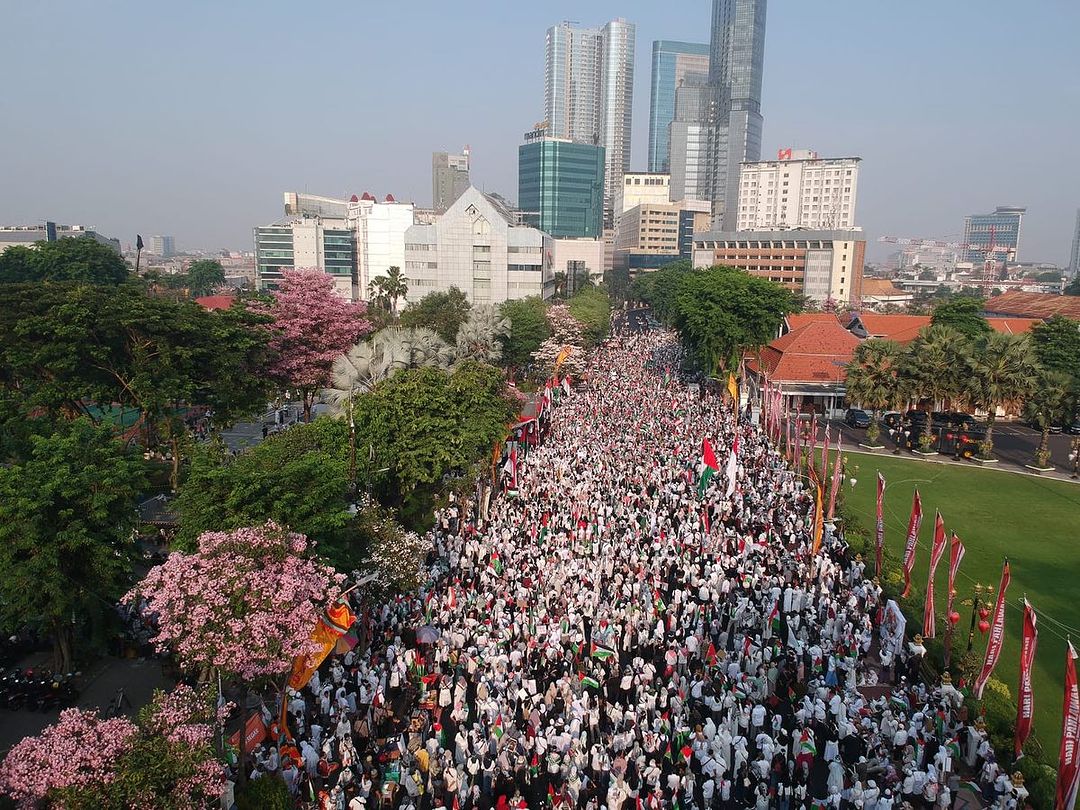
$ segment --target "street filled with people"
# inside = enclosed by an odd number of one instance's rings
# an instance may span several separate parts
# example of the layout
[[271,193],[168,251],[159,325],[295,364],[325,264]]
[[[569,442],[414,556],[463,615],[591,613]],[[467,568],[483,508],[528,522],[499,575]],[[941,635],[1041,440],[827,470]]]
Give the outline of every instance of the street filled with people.
[[[358,606],[360,644],[329,658],[304,689],[287,693],[289,744],[271,737],[242,761],[251,779],[280,772],[301,806],[326,808],[728,808],[851,808],[950,807],[968,780],[1001,806],[1022,805],[1024,789],[999,770],[981,722],[968,717],[952,684],[924,681],[919,639],[882,640],[884,599],[869,570],[830,524],[815,554],[812,490],[749,414],[739,414],[726,395],[689,386],[679,378],[680,348],[670,333],[655,331],[611,339],[590,354],[587,371],[549,412],[541,442],[521,446],[504,492],[487,504],[456,503],[436,514],[426,587],[373,609]],[[720,458],[720,471],[703,483],[702,445],[707,439]]]

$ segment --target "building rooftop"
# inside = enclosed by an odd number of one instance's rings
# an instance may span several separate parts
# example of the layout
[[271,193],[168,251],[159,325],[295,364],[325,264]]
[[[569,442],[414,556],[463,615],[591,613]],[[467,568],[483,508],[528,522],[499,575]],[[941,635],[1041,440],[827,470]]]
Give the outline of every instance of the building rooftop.
[[[835,316],[830,319],[811,320],[775,340],[760,351],[760,369],[772,380],[782,382],[809,382],[823,384],[842,382],[845,377],[845,365],[849,362],[860,340],[843,328]],[[754,358],[748,362],[753,370],[758,370],[758,360]]]
[[208,310],[226,310],[230,308],[235,300],[235,296],[231,295],[210,295],[197,298],[194,301]]
[[1007,316],[1045,320],[1055,315],[1060,315],[1080,321],[1080,296],[1070,296],[1042,293],[1031,293],[1015,291],[990,298],[985,304],[984,311],[988,316]]

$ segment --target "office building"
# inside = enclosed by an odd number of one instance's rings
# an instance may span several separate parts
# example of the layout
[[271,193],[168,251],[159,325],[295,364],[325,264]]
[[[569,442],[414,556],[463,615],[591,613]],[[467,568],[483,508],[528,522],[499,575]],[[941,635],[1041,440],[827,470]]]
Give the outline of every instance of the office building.
[[432,156],[432,206],[436,213],[441,213],[447,210],[470,185],[470,148],[466,144],[461,155],[456,155],[443,152],[435,152]]
[[617,226],[619,216],[624,212],[643,203],[667,204],[670,200],[670,175],[663,173],[643,172],[624,173],[621,183],[617,184],[614,200],[614,210],[615,220]]
[[566,280],[563,295],[570,296],[588,281],[599,284],[603,281],[605,269],[605,245],[603,239],[563,238],[552,240],[551,270],[553,274],[562,272]]
[[410,297],[421,297],[432,291],[446,291],[452,286],[460,288],[472,302],[497,304],[506,300],[535,296],[550,298],[554,291],[554,277],[551,265],[552,237],[533,227],[516,224],[514,214],[498,201],[471,186],[432,224],[412,225],[405,233],[405,273],[409,280]]
[[1080,209],[1078,209],[1076,219],[1068,264],[1068,274],[1072,277],[1080,276]]
[[[1008,264],[1016,263],[1017,259],[1023,215],[1027,209],[1022,207],[998,206],[993,213],[972,215],[965,218],[963,244],[989,247],[992,239],[995,248],[994,259],[999,262],[1003,260]],[[964,251],[962,260],[981,267],[987,258],[984,250],[970,249]]]
[[53,242],[63,238],[90,238],[115,250],[118,254],[122,252],[119,240],[104,236],[91,227],[80,225],[66,225],[48,221],[41,224],[22,226],[0,226],[0,253],[10,247],[16,246],[33,247],[35,243],[40,241]]
[[551,136],[542,128],[525,134],[525,143],[519,147],[519,172],[518,203],[524,222],[556,237],[600,238],[603,226],[605,151],[603,147]]
[[169,258],[175,255],[175,242],[173,236],[160,235],[150,236],[150,252],[163,258]]
[[766,0],[713,0],[709,68],[706,82],[686,81],[676,91],[675,116],[670,128],[670,165],[673,198],[710,199],[713,203],[713,219],[716,226],[726,231],[736,229],[740,167],[743,162],[760,160],[762,126],[761,101],[766,11]]
[[653,172],[668,172],[670,167],[669,154],[669,126],[674,119],[676,90],[689,78],[692,82],[703,83],[709,72],[709,45],[666,40],[653,41],[650,104],[650,113],[648,151],[648,171]]
[[780,149],[776,160],[743,163],[740,176],[737,221],[737,230],[768,230],[800,227],[809,229],[838,230],[854,228],[859,158],[819,158],[818,154],[810,150]]
[[688,200],[677,203],[641,203],[622,214],[614,246],[613,269],[625,281],[638,272],[655,270],[680,259],[692,259],[694,233],[706,231],[709,227],[711,204],[707,201]]
[[550,136],[605,147],[605,187],[604,224],[609,228],[613,222],[613,204],[615,185],[630,164],[635,25],[618,18],[599,28],[584,28],[564,21],[548,29],[546,37],[545,72],[545,120]]
[[285,220],[255,229],[256,257],[256,284],[261,289],[273,288],[280,280],[282,269],[319,269],[333,276],[338,293],[351,300],[366,300],[370,282],[376,277],[386,275],[390,266],[403,267],[405,262],[405,231],[413,225],[413,204],[397,202],[390,194],[381,202],[369,193],[344,200],[294,192],[284,192]]
[[693,263],[696,268],[720,265],[735,267],[752,275],[780,283],[819,304],[831,300],[838,303],[858,303],[861,297],[866,241],[861,230],[784,230],[776,231],[696,233],[693,238]]

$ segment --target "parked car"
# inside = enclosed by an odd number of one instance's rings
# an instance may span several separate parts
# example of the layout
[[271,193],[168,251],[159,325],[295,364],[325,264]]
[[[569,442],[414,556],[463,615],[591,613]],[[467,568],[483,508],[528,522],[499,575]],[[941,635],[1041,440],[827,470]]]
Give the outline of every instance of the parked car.
[[904,421],[909,424],[924,424],[930,421],[930,417],[927,412],[915,409],[907,411],[904,417]]
[[901,413],[897,411],[888,411],[883,414],[881,420],[884,425],[892,431],[901,425],[903,418]]
[[871,421],[870,417],[864,410],[860,409],[851,408],[846,411],[844,419],[845,423],[850,426],[856,428],[869,428]]
[[1071,435],[1080,435],[1080,419],[1075,419],[1072,423],[1065,427],[1064,433],[1065,432]]

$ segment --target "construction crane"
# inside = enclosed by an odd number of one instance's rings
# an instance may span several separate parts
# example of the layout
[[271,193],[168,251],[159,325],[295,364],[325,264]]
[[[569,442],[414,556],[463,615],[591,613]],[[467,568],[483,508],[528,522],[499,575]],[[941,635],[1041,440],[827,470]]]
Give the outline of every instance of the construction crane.
[[905,246],[944,249],[954,249],[981,253],[985,255],[982,283],[982,290],[984,297],[989,298],[996,276],[998,262],[995,254],[1001,254],[1003,263],[1007,262],[1010,247],[997,245],[995,237],[995,227],[991,225],[989,229],[989,240],[987,244],[952,242],[938,240],[911,238],[902,238],[891,236],[881,236],[878,241]]

